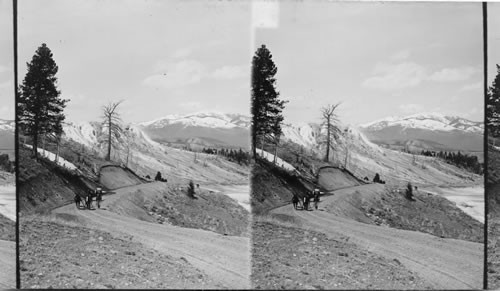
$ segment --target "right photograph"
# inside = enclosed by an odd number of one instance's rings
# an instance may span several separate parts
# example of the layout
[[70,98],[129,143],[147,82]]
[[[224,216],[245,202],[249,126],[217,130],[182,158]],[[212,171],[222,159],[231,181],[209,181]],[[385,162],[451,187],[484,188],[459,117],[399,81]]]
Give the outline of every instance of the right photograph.
[[486,115],[488,139],[488,164],[486,184],[487,202],[488,213],[487,217],[488,221],[488,237],[487,267],[488,289],[500,289],[500,242],[497,241],[500,237],[500,118],[500,55],[498,51],[500,47],[500,19],[497,14],[500,13],[500,3],[487,3],[488,16],[487,20],[488,30],[487,36],[488,52],[487,77],[487,98]]
[[[252,11],[253,28],[251,153],[255,162],[251,173],[252,241],[251,284],[256,289],[480,289],[484,287],[485,246],[484,127],[483,13],[481,3],[370,3],[284,2],[254,3]],[[488,187],[499,189],[500,163],[500,141],[495,139],[500,96],[494,50],[500,38],[495,29],[500,23],[490,18],[490,93],[489,168]],[[489,288],[499,288],[499,256],[495,243],[500,231],[496,199],[490,195]],[[494,15],[500,5],[489,5],[489,15]]]

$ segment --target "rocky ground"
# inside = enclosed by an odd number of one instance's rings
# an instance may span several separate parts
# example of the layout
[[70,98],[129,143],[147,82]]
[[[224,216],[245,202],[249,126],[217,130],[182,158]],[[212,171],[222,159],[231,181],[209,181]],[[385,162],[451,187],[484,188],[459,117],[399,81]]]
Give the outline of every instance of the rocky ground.
[[349,241],[347,237],[332,239],[322,233],[296,227],[293,222],[283,223],[273,221],[257,220],[253,225],[252,243],[253,247],[252,272],[251,278],[255,289],[394,289],[428,289],[432,288],[415,274],[404,268],[397,259],[390,260],[360,248]]
[[488,229],[487,270],[488,289],[500,289],[500,220],[500,151],[490,146],[488,147],[488,172],[486,189],[487,197],[487,205],[488,213],[487,217],[488,221]]
[[498,217],[488,216],[488,247],[487,254],[488,252],[487,267],[488,285],[488,289],[500,289],[500,240],[499,242],[500,234],[500,220]]
[[[482,243],[484,239],[484,225],[466,214],[453,203],[441,196],[430,194],[423,190],[413,190],[413,200],[405,199],[404,188],[399,189],[378,184],[371,186],[367,185],[364,189],[355,191],[352,195],[346,190],[337,190],[334,202],[321,205],[327,211],[362,222],[369,223],[401,229],[418,231],[431,234],[439,237],[452,238]],[[354,212],[359,209],[359,213]]]
[[168,288],[179,289],[200,288],[202,282],[206,288],[221,288],[216,284],[212,284],[205,274],[190,264],[182,257],[178,259],[162,254],[139,243],[131,241],[132,237],[123,236],[119,237],[105,232],[86,227],[78,226],[76,222],[68,222],[36,216],[36,219],[26,219],[20,220],[20,258],[21,288],[47,288],[52,289],[79,288],[100,288],[123,289],[130,288],[145,289],[158,288],[163,289]]
[[[170,183],[155,182],[131,187],[128,195],[124,195],[118,199],[114,199],[114,194],[104,196],[104,200],[111,199],[115,200],[105,209],[118,214],[132,216],[150,222],[172,225],[189,228],[194,228],[207,230],[226,235],[248,236],[249,223],[249,213],[235,201],[224,194],[211,192],[207,190],[197,189],[194,198],[191,198],[187,195],[185,187],[182,189],[178,186],[168,184]],[[122,193],[126,189],[122,189],[117,191]]]

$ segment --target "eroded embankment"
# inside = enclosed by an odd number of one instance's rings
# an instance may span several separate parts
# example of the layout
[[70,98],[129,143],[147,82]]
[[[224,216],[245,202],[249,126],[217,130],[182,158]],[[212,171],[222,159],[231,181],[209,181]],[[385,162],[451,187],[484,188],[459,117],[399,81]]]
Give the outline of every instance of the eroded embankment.
[[249,213],[233,199],[221,193],[216,193],[202,189],[197,189],[194,198],[189,197],[185,189],[167,183],[157,182],[129,187],[121,191],[122,195],[116,200],[112,195],[104,195],[104,200],[114,199],[113,203],[107,203],[106,210],[125,216],[154,223],[173,225],[183,227],[202,229],[207,230],[226,235],[248,236],[248,229]]

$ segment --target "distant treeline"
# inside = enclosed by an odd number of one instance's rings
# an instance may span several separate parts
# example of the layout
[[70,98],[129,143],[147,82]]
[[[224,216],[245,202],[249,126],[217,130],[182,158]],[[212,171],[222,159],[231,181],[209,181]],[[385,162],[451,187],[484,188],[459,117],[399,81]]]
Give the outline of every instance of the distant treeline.
[[479,161],[477,156],[473,155],[462,154],[460,151],[456,152],[444,152],[442,151],[438,152],[426,150],[422,150],[421,155],[440,158],[449,163],[467,169],[472,172],[478,174],[483,174],[483,165]]
[[239,150],[230,149],[226,149],[222,148],[223,149],[209,148],[203,148],[202,151],[203,153],[215,155],[219,155],[224,157],[230,161],[236,162],[241,165],[242,164],[247,165],[250,163],[250,159],[251,157],[249,153],[244,151],[240,148]]

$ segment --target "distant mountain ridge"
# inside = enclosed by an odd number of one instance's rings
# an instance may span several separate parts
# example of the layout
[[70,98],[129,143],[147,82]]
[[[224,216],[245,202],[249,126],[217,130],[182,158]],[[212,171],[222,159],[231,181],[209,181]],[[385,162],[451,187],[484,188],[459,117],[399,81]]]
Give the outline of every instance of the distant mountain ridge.
[[400,126],[404,128],[416,128],[432,130],[449,131],[456,130],[482,134],[484,130],[484,126],[483,122],[476,122],[457,116],[448,116],[437,113],[420,113],[402,117],[389,117],[385,118],[365,124],[359,126],[361,129],[374,131],[391,126]]
[[370,141],[382,146],[395,149],[404,149],[412,151],[430,150],[439,151],[458,151],[476,153],[483,153],[483,140],[484,126],[483,122],[472,121],[458,116],[448,116],[437,113],[420,113],[402,117],[389,117],[359,126],[360,131],[367,136]]
[[7,152],[11,158],[14,158],[15,140],[15,121],[11,120],[8,120],[0,119],[0,150]]
[[138,124],[154,141],[175,146],[183,145],[191,147],[228,147],[248,149],[249,145],[250,125],[250,117],[240,114],[230,114],[214,112],[199,112],[185,115],[170,115],[150,121],[144,122]]

